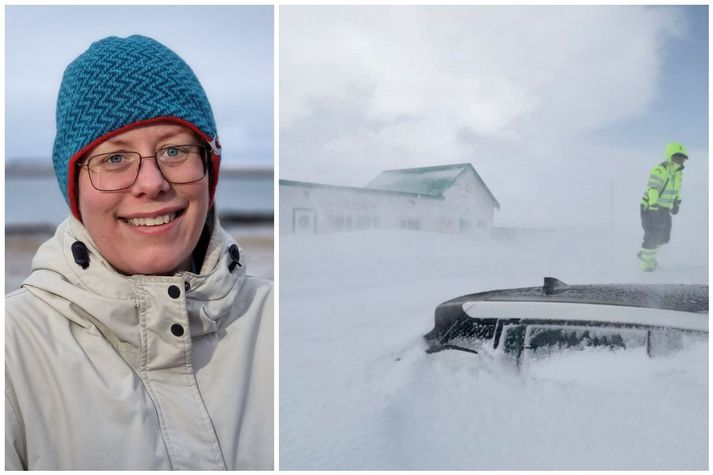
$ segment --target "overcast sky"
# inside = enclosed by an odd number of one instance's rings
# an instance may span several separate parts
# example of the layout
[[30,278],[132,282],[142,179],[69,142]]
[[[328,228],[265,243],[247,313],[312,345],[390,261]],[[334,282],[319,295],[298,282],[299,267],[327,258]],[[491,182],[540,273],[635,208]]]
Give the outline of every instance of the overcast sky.
[[665,143],[677,139],[689,148],[690,156],[684,186],[684,200],[690,208],[689,215],[707,216],[708,134],[708,7],[607,6],[603,7],[470,6],[448,7],[282,7],[280,11],[280,178],[362,186],[384,169],[471,162],[502,205],[495,223],[534,225],[596,224],[638,218],[638,204],[650,169],[662,160]]
[[126,36],[137,34],[153,37],[175,51],[191,66],[205,89],[213,109],[227,161],[273,163],[273,6],[221,6],[199,7],[169,6],[153,7],[129,6],[6,6],[6,61],[5,74],[6,96],[6,157],[10,160],[18,158],[34,158],[51,162],[51,153],[55,130],[55,104],[63,72],[70,62],[89,47],[91,43],[107,36]]

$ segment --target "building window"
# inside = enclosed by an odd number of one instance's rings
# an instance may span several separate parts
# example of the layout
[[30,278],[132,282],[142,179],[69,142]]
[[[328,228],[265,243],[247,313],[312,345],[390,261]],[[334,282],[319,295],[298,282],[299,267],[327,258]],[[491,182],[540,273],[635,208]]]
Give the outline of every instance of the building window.
[[369,229],[372,227],[372,220],[371,216],[365,215],[358,215],[356,219],[356,229],[360,230]]
[[317,214],[316,210],[308,208],[293,208],[293,233],[297,234],[308,233],[317,233]]
[[487,221],[483,219],[479,219],[478,218],[477,223],[478,228],[485,228],[487,225]]
[[469,231],[471,226],[469,220],[463,219],[461,218],[459,221],[459,226],[460,232],[465,232]]
[[335,230],[340,231],[343,229],[344,225],[344,217],[342,216],[333,216],[332,218],[331,216],[331,221],[332,225]]
[[419,230],[420,228],[420,223],[418,219],[414,218],[406,217],[402,217],[401,220],[401,228],[404,229]]

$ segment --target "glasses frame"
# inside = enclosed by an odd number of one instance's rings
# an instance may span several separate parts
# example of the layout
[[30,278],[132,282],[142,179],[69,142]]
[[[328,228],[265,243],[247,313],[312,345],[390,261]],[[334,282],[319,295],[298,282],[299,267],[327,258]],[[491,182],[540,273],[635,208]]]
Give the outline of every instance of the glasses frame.
[[[138,152],[122,150],[92,155],[81,161],[76,164],[77,168],[86,168],[89,176],[90,182],[97,191],[107,192],[122,191],[132,188],[138,179],[144,159],[154,159],[158,169],[163,179],[172,184],[188,184],[197,182],[203,179],[208,173],[210,158],[212,151],[209,147],[204,144],[184,144],[180,145],[168,145],[160,147],[154,151],[154,155],[147,156],[143,156]],[[94,158],[113,154],[114,153],[132,153],[139,156],[139,165],[135,176],[130,185],[120,188],[108,190],[98,188],[94,183],[92,177],[92,172],[89,167],[89,162]],[[170,180],[166,177],[161,167],[160,161],[155,158],[161,150],[174,147],[198,147],[201,157],[201,161],[203,168],[203,173],[201,177],[197,179],[189,181],[183,181],[179,182]]]

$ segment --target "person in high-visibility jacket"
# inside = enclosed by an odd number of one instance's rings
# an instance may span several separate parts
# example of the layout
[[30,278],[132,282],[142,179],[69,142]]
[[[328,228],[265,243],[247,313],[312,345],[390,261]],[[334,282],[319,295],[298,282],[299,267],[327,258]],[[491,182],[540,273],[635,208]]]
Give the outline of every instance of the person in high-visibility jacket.
[[653,271],[657,266],[656,255],[660,246],[669,242],[672,225],[671,215],[677,215],[681,202],[681,187],[683,175],[684,162],[688,159],[688,152],[682,144],[672,141],[665,146],[665,161],[659,164],[652,169],[641,203],[641,220],[644,231],[644,237],[641,249],[638,255],[642,271]]

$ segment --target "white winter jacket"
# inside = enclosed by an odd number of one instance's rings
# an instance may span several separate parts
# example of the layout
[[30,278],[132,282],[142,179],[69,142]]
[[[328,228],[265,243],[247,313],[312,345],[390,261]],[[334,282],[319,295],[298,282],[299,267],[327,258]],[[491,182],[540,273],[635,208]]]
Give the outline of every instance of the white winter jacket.
[[[246,275],[242,262],[232,265],[237,253],[228,251],[234,241],[216,222],[200,274],[182,272],[173,276],[124,276],[117,272],[99,255],[81,222],[71,217],[59,226],[54,237],[42,245],[33,260],[32,271],[22,288],[6,297],[6,469],[271,469],[273,464],[273,294],[271,282]],[[86,269],[76,263],[70,246],[78,240],[87,245],[90,261]]]

